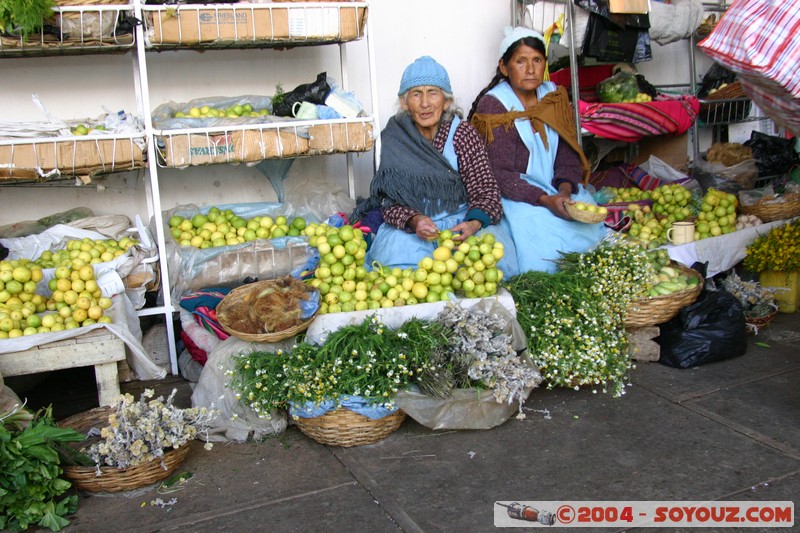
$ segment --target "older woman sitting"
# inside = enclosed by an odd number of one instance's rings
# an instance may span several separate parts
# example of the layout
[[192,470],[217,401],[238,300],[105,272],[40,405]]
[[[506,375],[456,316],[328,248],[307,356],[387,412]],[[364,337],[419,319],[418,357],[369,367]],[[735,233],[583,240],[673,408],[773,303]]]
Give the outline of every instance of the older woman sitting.
[[420,259],[431,254],[436,245],[435,240],[441,231],[450,230],[456,235],[455,240],[462,240],[474,234],[489,231],[505,246],[505,256],[497,266],[507,275],[516,275],[516,256],[511,238],[497,226],[503,214],[499,188],[490,165],[484,143],[472,125],[462,120],[460,110],[456,109],[447,71],[431,57],[423,55],[405,69],[398,92],[400,112],[389,120],[381,135],[381,156],[379,168],[371,184],[369,200],[359,208],[363,214],[371,206],[380,206],[384,219],[368,251],[366,263],[404,268],[417,266]]

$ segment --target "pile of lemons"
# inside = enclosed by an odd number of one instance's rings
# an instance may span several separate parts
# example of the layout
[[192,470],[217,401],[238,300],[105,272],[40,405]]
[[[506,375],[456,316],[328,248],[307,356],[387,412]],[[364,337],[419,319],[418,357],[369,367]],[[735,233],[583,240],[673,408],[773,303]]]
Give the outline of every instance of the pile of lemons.
[[416,268],[389,267],[375,264],[367,268],[365,261],[367,244],[360,229],[347,225],[337,228],[324,224],[308,224],[307,233],[310,237],[309,244],[320,252],[320,263],[308,283],[319,290],[321,297],[320,314],[395,307],[448,300],[453,293],[472,298],[495,295],[503,274],[496,264],[504,255],[503,245],[490,233],[470,237],[461,242],[455,242],[453,233],[447,230],[440,232],[432,254],[421,259]]
[[111,318],[104,312],[112,306],[111,299],[103,296],[95,278],[94,269],[90,264],[73,269],[70,265],[56,268],[54,277],[47,284],[53,294],[48,298],[37,292],[37,285],[43,278],[43,269],[28,258],[8,261],[0,261],[0,339],[13,338],[41,333],[67,330],[98,323],[112,323]]

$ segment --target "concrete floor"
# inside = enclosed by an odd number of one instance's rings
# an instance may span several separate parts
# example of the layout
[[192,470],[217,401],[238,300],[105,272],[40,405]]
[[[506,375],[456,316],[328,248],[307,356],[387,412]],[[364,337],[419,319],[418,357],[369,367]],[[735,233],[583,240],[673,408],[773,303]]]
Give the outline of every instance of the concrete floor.
[[[718,500],[739,501],[792,500],[800,491],[800,314],[781,314],[771,326],[748,338],[748,352],[739,358],[681,371],[656,363],[639,363],[632,374],[634,386],[619,400],[587,390],[534,390],[526,405],[527,420],[511,420],[493,430],[433,432],[410,419],[396,432],[378,444],[353,448],[327,447],[312,441],[294,427],[262,443],[218,444],[209,452],[197,441],[180,470],[195,475],[179,492],[159,495],[157,485],[118,494],[80,494],[79,509],[67,531],[153,532],[158,531],[365,531],[493,531],[495,501],[604,500]],[[190,394],[188,383],[174,377],[159,384],[164,390],[179,384],[184,400]],[[134,381],[123,388],[136,392],[148,384]],[[162,507],[151,503],[158,498],[172,503]]]

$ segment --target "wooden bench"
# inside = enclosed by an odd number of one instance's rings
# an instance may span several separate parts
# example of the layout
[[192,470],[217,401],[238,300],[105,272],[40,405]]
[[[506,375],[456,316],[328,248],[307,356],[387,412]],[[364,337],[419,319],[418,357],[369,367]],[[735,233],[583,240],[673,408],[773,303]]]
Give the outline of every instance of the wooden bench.
[[39,345],[24,351],[4,353],[0,354],[0,373],[4,376],[15,376],[94,365],[100,407],[109,405],[120,393],[118,370],[118,362],[125,361],[125,343],[105,328],[100,328],[79,336],[60,341]]

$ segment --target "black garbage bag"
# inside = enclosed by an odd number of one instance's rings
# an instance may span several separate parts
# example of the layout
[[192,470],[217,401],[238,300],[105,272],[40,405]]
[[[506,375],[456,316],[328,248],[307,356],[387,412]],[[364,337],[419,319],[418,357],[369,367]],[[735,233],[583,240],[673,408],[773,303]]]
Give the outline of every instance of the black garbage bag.
[[284,94],[278,103],[274,103],[273,110],[273,115],[287,117],[292,116],[292,109],[295,103],[304,101],[319,105],[323,105],[331,89],[327,81],[327,73],[323,72],[317,75],[316,82],[299,85],[290,92]]
[[675,318],[660,326],[661,332],[657,340],[661,347],[661,354],[659,362],[668,366],[683,369],[741,356],[746,352],[747,338],[744,312],[740,301],[730,293],[724,290],[704,290],[694,303],[683,308]]
[[714,63],[704,74],[697,92],[697,96],[701,99],[707,97],[711,89],[717,88],[724,83],[730,84],[736,81],[736,73],[729,69],[718,63]]
[[777,176],[789,171],[792,166],[800,162],[800,158],[794,148],[795,139],[788,139],[763,133],[753,130],[749,140],[742,143],[752,149],[759,176]]

